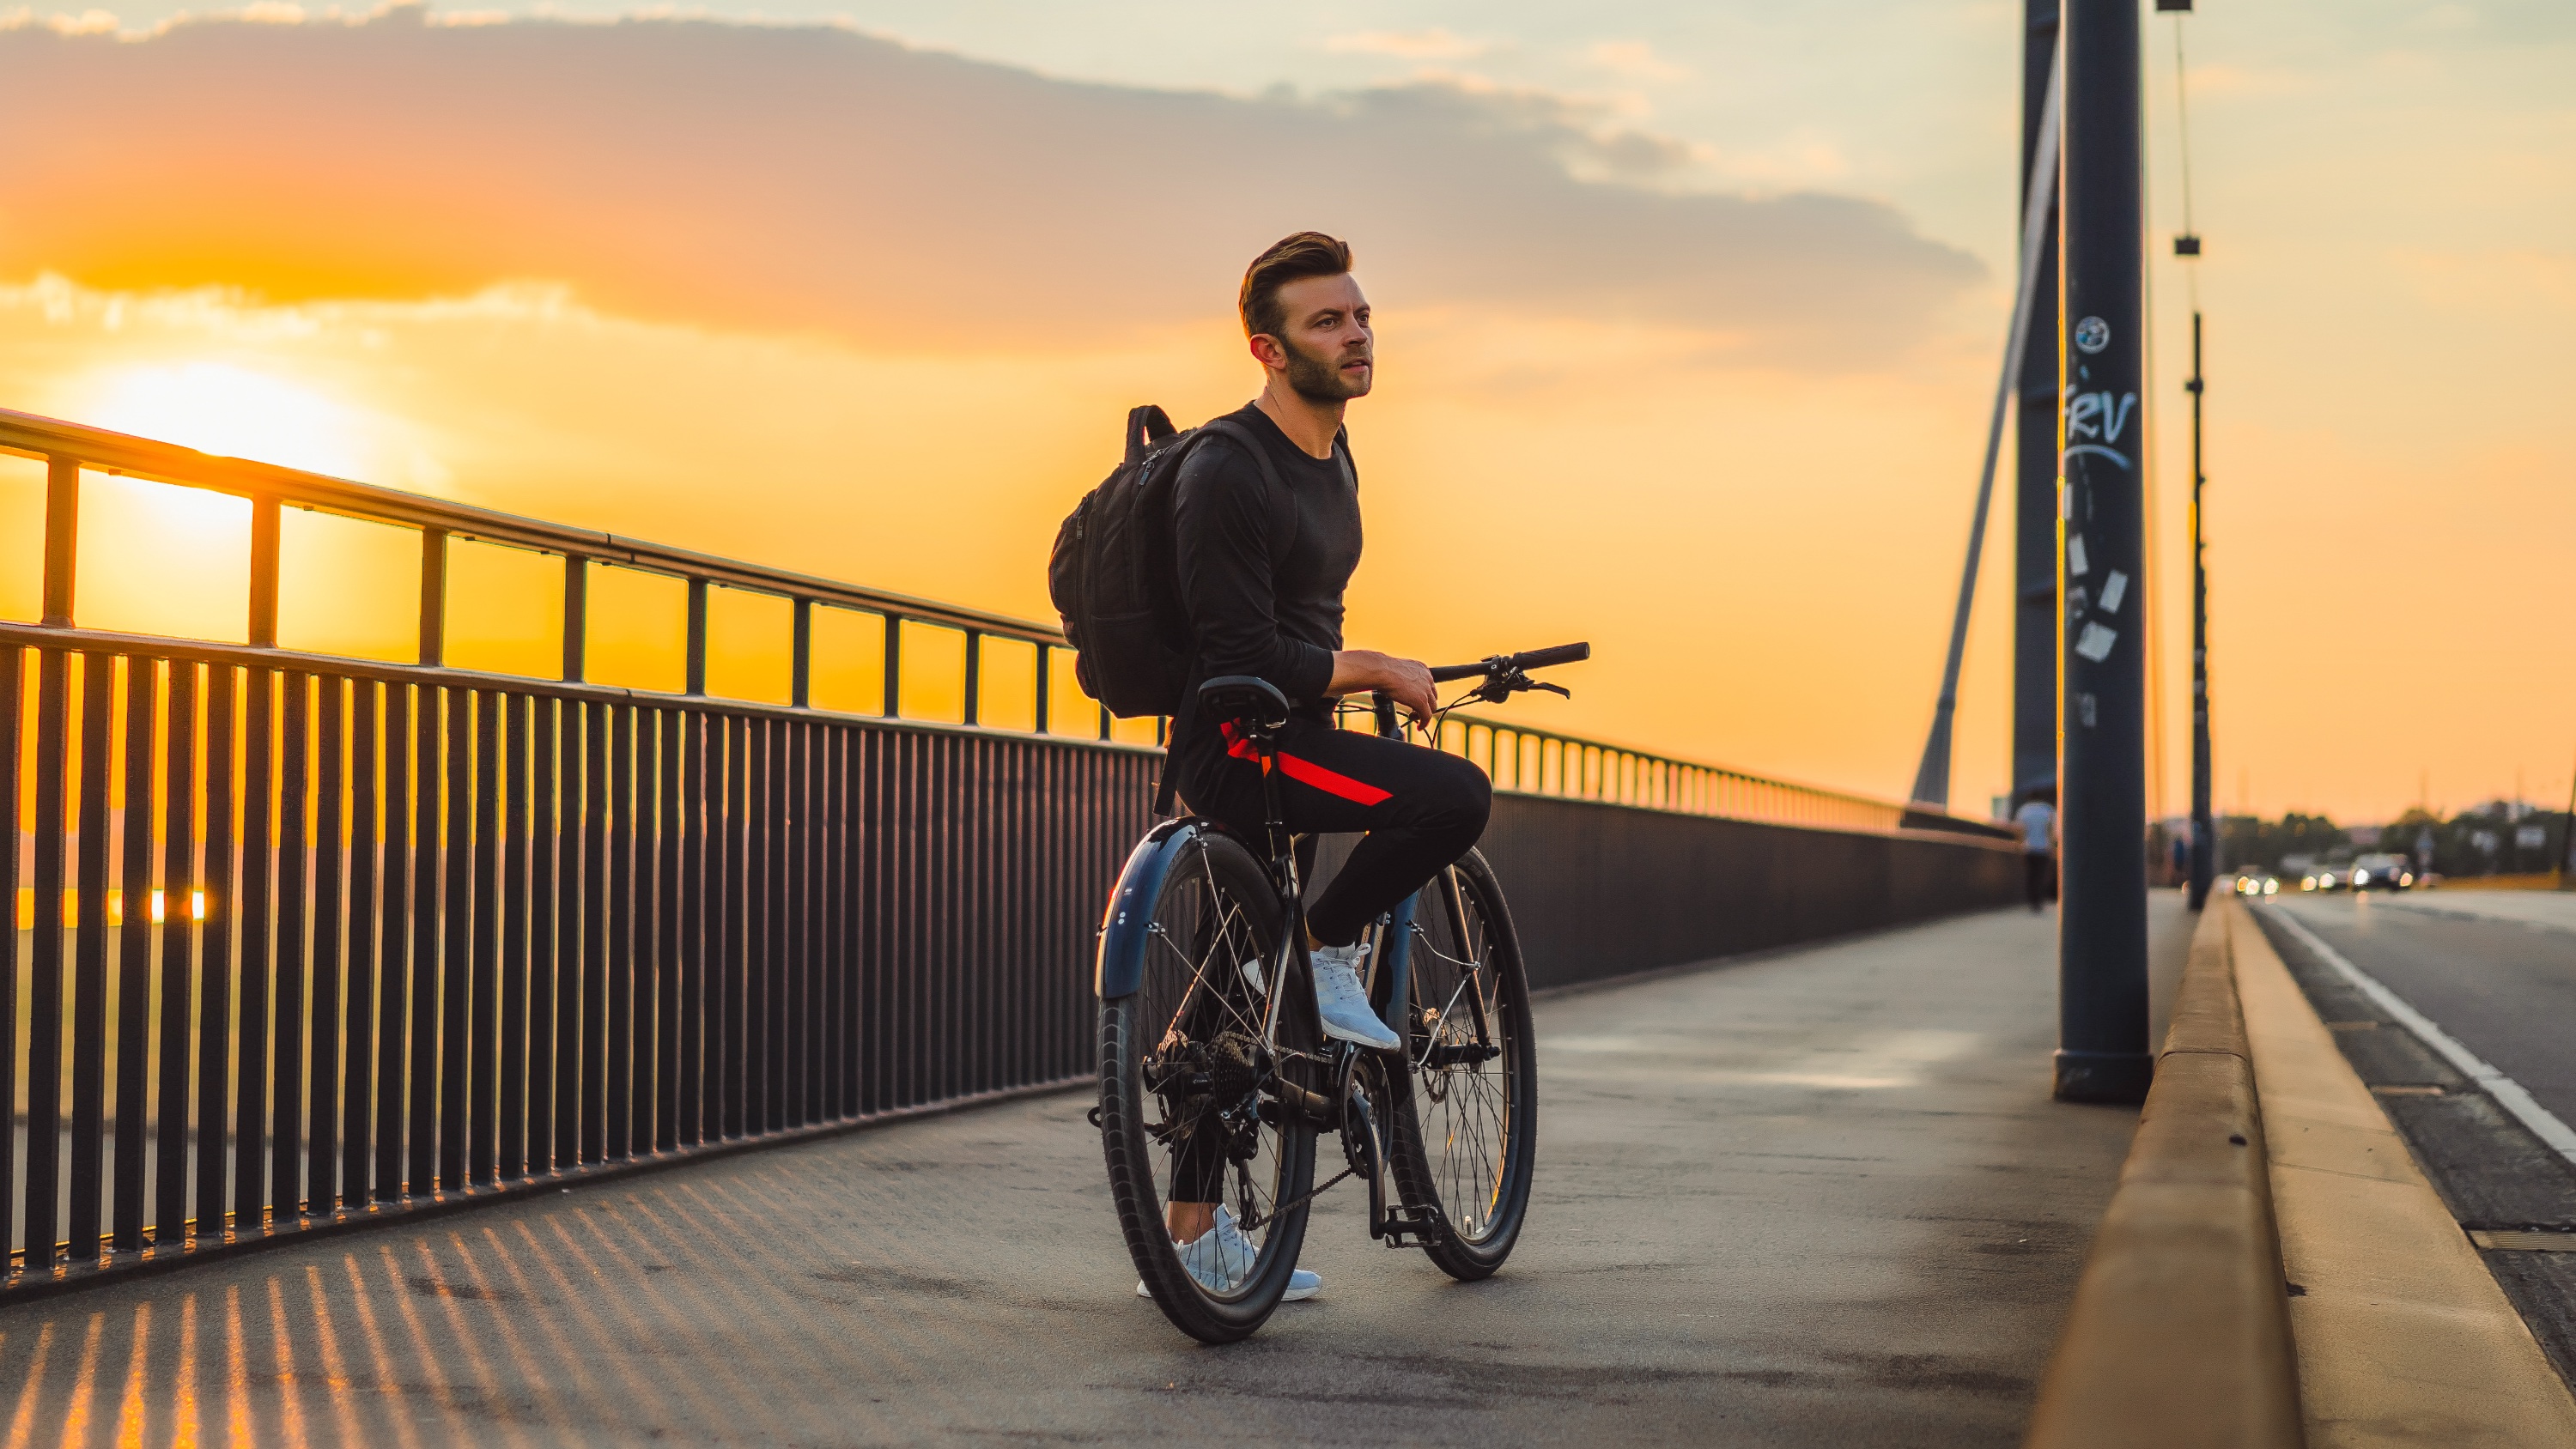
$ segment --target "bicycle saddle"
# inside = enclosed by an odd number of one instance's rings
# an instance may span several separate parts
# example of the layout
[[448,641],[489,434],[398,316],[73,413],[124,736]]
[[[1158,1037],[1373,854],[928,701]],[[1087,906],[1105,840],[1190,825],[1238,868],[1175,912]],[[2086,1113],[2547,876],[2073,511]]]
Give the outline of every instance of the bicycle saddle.
[[1275,729],[1285,725],[1289,716],[1289,704],[1283,692],[1259,676],[1218,676],[1208,680],[1198,690],[1199,706],[1203,714],[1212,720],[1241,722],[1256,728]]

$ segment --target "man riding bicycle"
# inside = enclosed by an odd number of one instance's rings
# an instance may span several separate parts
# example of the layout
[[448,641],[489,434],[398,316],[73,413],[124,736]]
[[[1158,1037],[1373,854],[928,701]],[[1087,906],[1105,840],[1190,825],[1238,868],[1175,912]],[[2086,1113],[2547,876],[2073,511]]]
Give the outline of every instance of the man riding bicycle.
[[[1364,837],[1305,917],[1319,1016],[1327,1036],[1387,1051],[1401,1044],[1373,1010],[1359,974],[1366,928],[1465,855],[1481,836],[1490,809],[1490,782],[1474,763],[1424,747],[1334,727],[1332,702],[1343,695],[1379,690],[1416,721],[1429,721],[1437,706],[1429,667],[1415,660],[1342,647],[1343,594],[1362,552],[1358,482],[1342,423],[1348,402],[1369,393],[1374,377],[1369,305],[1352,274],[1349,246],[1320,232],[1297,232],[1256,257],[1243,279],[1238,303],[1251,354],[1266,371],[1262,393],[1227,419],[1259,441],[1270,467],[1222,432],[1192,450],[1176,480],[1174,534],[1178,579],[1190,626],[1194,658],[1170,741],[1172,777],[1192,812],[1259,839],[1264,819],[1263,781],[1255,750],[1188,705],[1206,679],[1255,675],[1281,690],[1292,710],[1273,747],[1283,824],[1294,834],[1359,833]],[[1211,1191],[1208,1201],[1171,1201],[1166,1222],[1185,1263],[1218,1262],[1251,1249]],[[1301,1270],[1287,1297],[1313,1297],[1321,1281]]]

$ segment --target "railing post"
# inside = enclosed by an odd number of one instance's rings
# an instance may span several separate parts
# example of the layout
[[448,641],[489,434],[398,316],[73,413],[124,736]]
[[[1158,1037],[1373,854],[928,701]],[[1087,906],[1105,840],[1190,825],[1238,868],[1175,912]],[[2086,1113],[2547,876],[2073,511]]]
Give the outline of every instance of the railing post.
[[41,622],[47,627],[68,628],[73,626],[80,467],[77,459],[63,455],[50,455],[48,463]]
[[1098,737],[1101,742],[1111,741],[1113,718],[1107,706],[1103,703],[1098,709]]
[[1043,642],[1038,642],[1035,649],[1034,710],[1034,726],[1038,734],[1050,733],[1049,722],[1050,656],[1051,646]]
[[420,600],[418,630],[418,662],[425,667],[438,667],[444,664],[444,609],[446,589],[447,531],[439,528],[424,528],[421,537]]
[[889,612],[884,616],[883,677],[883,714],[886,719],[899,718],[901,621],[898,615]]
[[562,679],[568,683],[583,683],[586,678],[586,651],[587,559],[577,554],[566,554],[564,561],[562,612]]
[[253,648],[275,648],[277,643],[278,597],[281,511],[279,500],[271,495],[252,499],[247,642]]
[[981,644],[982,636],[980,630],[965,630],[963,723],[969,726],[979,724]]
[[793,600],[793,623],[791,669],[791,706],[798,708],[810,708],[810,688],[812,633],[812,600],[799,597]]
[[708,594],[709,582],[702,578],[690,578],[687,584],[686,658],[684,692],[691,696],[703,696],[706,692]]

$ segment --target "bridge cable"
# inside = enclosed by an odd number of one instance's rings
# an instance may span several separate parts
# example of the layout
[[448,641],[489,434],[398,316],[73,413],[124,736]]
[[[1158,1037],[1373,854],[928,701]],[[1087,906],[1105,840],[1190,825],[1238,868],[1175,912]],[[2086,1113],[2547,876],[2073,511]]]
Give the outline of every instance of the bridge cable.
[[2021,239],[2021,278],[2007,332],[2004,358],[1991,413],[1981,476],[1942,682],[1930,730],[1910,800],[1946,810],[1949,791],[1952,723],[1960,672],[1987,523],[2005,415],[2024,357],[2048,222],[2056,207],[2063,104],[2064,41],[2061,34],[2051,58],[2050,73],[2032,158]]

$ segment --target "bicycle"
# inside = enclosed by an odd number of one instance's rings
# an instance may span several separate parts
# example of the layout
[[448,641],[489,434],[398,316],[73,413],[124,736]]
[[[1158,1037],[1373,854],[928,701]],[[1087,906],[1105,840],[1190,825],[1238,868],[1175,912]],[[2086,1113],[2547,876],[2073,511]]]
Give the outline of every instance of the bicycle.
[[[1158,824],[1133,850],[1104,914],[1097,957],[1101,1099],[1095,1110],[1120,1226],[1148,1293],[1179,1330],[1208,1344],[1238,1341],[1258,1330],[1285,1295],[1316,1196],[1354,1176],[1368,1186],[1370,1236],[1392,1248],[1419,1246],[1440,1270],[1463,1282],[1491,1276],[1510,1255],[1525,1220],[1534,1163],[1536,1080],[1527,977],[1501,888],[1481,853],[1473,851],[1369,929],[1366,979],[1381,1018],[1404,1046],[1384,1053],[1325,1038],[1316,1015],[1304,937],[1300,844],[1285,831],[1270,753],[1290,710],[1279,690],[1256,677],[1210,679],[1199,693],[1199,708],[1250,742],[1264,770],[1266,816],[1260,841],[1187,815]],[[1218,1203],[1259,1249],[1251,1261],[1213,1265],[1214,1288],[1192,1276],[1169,1237],[1165,1211],[1170,1202]],[[1432,670],[1434,682],[1480,681],[1422,724],[1430,732],[1458,705],[1562,687],[1529,679],[1528,671],[1588,658],[1589,645],[1574,644]],[[1315,1140],[1324,1131],[1339,1133],[1345,1170],[1316,1184]],[[1378,734],[1399,738],[1394,705],[1381,694],[1372,705]]]

